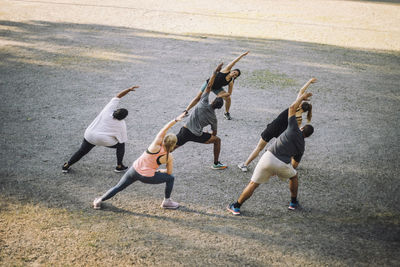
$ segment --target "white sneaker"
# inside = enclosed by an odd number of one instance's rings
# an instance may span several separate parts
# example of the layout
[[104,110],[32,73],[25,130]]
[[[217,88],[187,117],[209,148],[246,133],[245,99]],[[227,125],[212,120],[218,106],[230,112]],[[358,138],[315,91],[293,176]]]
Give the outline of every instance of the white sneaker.
[[244,164],[244,163],[240,164],[238,166],[239,170],[240,168],[243,172],[247,172],[248,171],[248,167],[245,165]]
[[96,198],[93,202],[93,208],[96,209],[101,209],[101,201],[102,203],[101,198]]
[[168,199],[164,199],[161,205],[162,208],[167,209],[177,209],[179,207],[179,203],[172,201],[169,197]]

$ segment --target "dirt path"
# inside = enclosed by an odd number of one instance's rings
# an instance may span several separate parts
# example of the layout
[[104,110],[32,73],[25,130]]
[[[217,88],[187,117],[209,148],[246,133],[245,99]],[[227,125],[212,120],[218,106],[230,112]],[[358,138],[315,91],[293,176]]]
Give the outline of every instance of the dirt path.
[[[1,114],[0,181],[0,265],[84,265],[88,266],[219,265],[239,266],[288,265],[336,266],[372,265],[399,266],[400,223],[398,166],[399,154],[399,100],[400,60],[397,23],[399,5],[384,1],[297,1],[292,5],[285,5],[286,0],[269,7],[270,1],[224,2],[216,6],[210,0],[191,6],[185,1],[167,5],[167,1],[125,3],[121,1],[103,1],[101,7],[94,1],[0,1],[0,110]],[[232,100],[232,121],[223,120],[222,111],[218,113],[219,131],[222,141],[221,160],[230,167],[221,173],[210,169],[212,148],[197,144],[188,144],[174,152],[176,181],[172,197],[183,205],[177,212],[159,209],[164,187],[136,183],[106,203],[104,211],[95,211],[90,206],[92,199],[117,183],[122,175],[113,173],[115,152],[105,148],[96,148],[66,175],[61,174],[60,166],[79,146],[84,130],[109,99],[122,89],[134,84],[142,85],[140,89],[124,98],[122,106],[130,109],[127,121],[129,135],[125,163],[130,164],[140,155],[163,124],[181,112],[219,61],[228,62],[246,49],[252,52],[237,65],[242,71],[242,76],[237,80]],[[234,217],[225,211],[225,206],[237,197],[251,177],[251,172],[244,174],[236,167],[254,148],[264,127],[293,101],[298,89],[313,75],[320,81],[312,87],[315,134],[306,143],[306,151],[299,169],[300,181],[299,196],[303,209],[297,212],[288,212],[289,190],[287,184],[274,179],[259,188],[255,194],[242,208],[242,216]],[[330,6],[344,7],[341,19],[335,17],[340,11],[328,10]],[[325,21],[337,38],[325,37]],[[171,130],[179,132],[180,123]],[[380,17],[380,22],[368,18]]]
[[239,0],[205,1],[178,1],[160,0],[138,1],[91,1],[17,0],[7,1],[1,0],[0,15],[2,19],[16,21],[42,21],[108,25],[114,27],[126,27],[145,30],[183,35],[221,35],[233,37],[256,38],[263,38],[327,44],[343,47],[362,48],[400,51],[400,4],[395,1],[351,1],[301,0],[265,1],[255,0],[243,1]]

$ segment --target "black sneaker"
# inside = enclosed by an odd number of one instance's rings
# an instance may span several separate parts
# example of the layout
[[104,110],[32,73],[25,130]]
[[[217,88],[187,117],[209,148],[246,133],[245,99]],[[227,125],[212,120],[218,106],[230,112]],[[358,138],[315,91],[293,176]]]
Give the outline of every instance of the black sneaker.
[[70,167],[67,162],[63,164],[65,165],[62,166],[62,172],[64,173],[68,173],[70,168]]
[[129,168],[123,165],[120,166],[122,167],[117,166],[114,171],[117,173],[123,172],[127,170]]
[[224,118],[227,120],[232,120],[232,117],[231,117],[229,112],[225,112],[227,113],[224,113]]

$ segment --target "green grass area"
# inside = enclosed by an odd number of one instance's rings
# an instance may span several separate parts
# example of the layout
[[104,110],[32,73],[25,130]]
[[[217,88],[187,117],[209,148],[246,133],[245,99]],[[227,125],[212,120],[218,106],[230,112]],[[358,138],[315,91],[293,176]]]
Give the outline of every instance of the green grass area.
[[269,89],[273,88],[280,89],[287,88],[293,86],[297,84],[295,80],[282,73],[275,73],[268,70],[256,70],[245,74],[245,79],[246,83],[255,88],[260,89]]

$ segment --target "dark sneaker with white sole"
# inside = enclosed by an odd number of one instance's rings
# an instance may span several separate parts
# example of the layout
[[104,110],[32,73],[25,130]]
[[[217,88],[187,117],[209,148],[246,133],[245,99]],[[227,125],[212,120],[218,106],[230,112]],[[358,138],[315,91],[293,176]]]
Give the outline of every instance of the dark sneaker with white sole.
[[240,165],[239,163],[238,168],[244,172],[247,172],[248,170],[248,166],[244,165],[244,163],[241,164]]
[[114,171],[117,173],[123,172],[127,170],[129,168],[123,165],[120,166],[117,166]]
[[231,117],[229,112],[225,112],[227,113],[224,113],[224,118],[227,120],[232,120],[232,117]]
[[68,173],[70,168],[70,167],[67,162],[63,164],[65,165],[62,166],[62,172],[64,173]]

